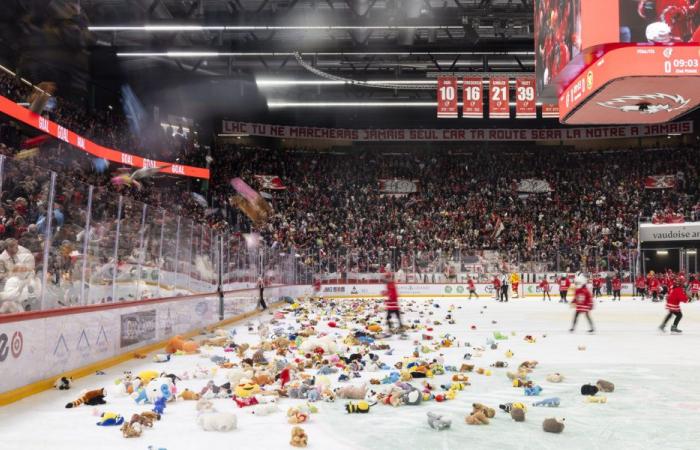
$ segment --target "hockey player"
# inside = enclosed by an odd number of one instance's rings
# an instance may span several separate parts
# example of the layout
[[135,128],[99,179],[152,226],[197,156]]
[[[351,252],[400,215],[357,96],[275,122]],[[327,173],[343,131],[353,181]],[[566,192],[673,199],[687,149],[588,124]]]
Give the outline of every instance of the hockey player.
[[543,296],[543,300],[544,302],[546,297],[547,298],[551,301],[551,297],[550,292],[551,288],[546,276],[545,276],[539,284],[538,287],[542,290]]
[[592,283],[593,287],[593,294],[595,298],[597,298],[601,296],[601,290],[603,282],[603,278],[598,274],[596,272],[593,277]]
[[689,284],[690,296],[689,301],[697,300],[700,299],[700,280],[696,279],[693,275],[692,277],[691,275]]
[[492,282],[495,294],[495,299],[498,301],[500,297],[501,293],[501,281],[498,275],[496,275],[493,280]]
[[622,283],[620,277],[616,274],[612,281],[613,301],[617,298],[618,301],[622,300],[621,299],[621,293]]
[[593,308],[593,300],[591,292],[588,289],[586,285],[587,280],[584,275],[578,275],[575,280],[575,284],[576,288],[572,305],[576,310],[570,332],[574,332],[578,318],[581,313],[585,314],[586,317],[590,326],[589,333],[593,333],[595,331],[593,323],[589,313]]
[[396,316],[398,323],[398,331],[402,330],[403,326],[401,320],[398,294],[396,284],[391,273],[386,273],[385,277],[386,281],[386,291],[382,292],[386,296],[385,305],[387,313],[386,319],[389,330],[392,330],[392,316]]
[[652,301],[656,302],[660,301],[659,295],[660,291],[660,282],[656,276],[652,273],[650,273],[648,285],[651,293]]
[[671,327],[671,333],[681,333],[682,331],[678,329],[678,325],[683,316],[680,307],[680,303],[687,302],[688,298],[680,279],[676,279],[672,288],[667,297],[666,309],[669,311],[659,328],[662,332],[666,332],[665,327],[668,321],[675,315],[675,319]]
[[645,277],[641,274],[640,273],[636,279],[635,284],[635,286],[637,295],[642,299],[640,300],[644,300],[646,288],[646,281]]
[[519,297],[519,292],[518,290],[520,282],[520,274],[513,272],[510,276],[510,280],[512,288],[513,295],[514,299]]
[[567,295],[571,282],[566,274],[562,274],[558,281],[560,296],[560,303],[567,303]]
[[471,299],[473,295],[474,297],[479,298],[479,297],[476,291],[474,281],[473,281],[470,276],[467,281],[468,288],[469,292],[469,299]]

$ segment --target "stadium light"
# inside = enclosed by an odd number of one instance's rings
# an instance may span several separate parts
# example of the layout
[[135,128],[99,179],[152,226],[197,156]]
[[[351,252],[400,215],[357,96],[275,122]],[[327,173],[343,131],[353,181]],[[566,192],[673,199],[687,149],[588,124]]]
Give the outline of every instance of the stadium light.
[[309,31],[346,30],[408,30],[417,29],[440,30],[460,30],[463,26],[443,25],[334,25],[302,26],[284,25],[280,26],[268,25],[255,26],[251,25],[234,26],[224,25],[141,25],[133,26],[127,25],[110,25],[106,26],[89,26],[87,30],[94,31],[121,31],[144,32],[182,32],[205,31],[281,31],[286,30]]
[[[403,102],[399,101],[395,102],[389,101],[361,102],[293,102],[273,100],[266,103],[269,108],[323,108],[346,107],[371,108],[376,107],[437,107],[437,102]],[[509,106],[515,106],[515,102],[510,102]],[[458,106],[462,106],[462,102],[458,102]],[[542,105],[538,101],[537,105]]]
[[[473,51],[429,52],[425,51],[419,52],[409,52],[298,52],[303,55],[328,56],[427,56],[451,55],[478,56],[486,56],[490,55],[499,56],[533,56],[535,52],[529,51],[515,51],[495,52]],[[295,52],[226,52],[204,51],[166,51],[162,52],[119,52],[115,55],[119,57],[169,57],[174,58],[191,57],[195,58],[210,57],[246,57],[275,56],[279,57],[294,56]]]

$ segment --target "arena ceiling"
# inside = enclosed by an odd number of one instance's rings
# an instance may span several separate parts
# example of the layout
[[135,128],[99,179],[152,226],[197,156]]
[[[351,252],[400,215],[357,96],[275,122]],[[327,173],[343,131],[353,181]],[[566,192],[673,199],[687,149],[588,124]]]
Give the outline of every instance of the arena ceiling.
[[[53,67],[51,76],[69,78],[72,85],[92,84],[99,95],[127,82],[144,96],[164,86],[182,86],[191,83],[237,83],[242,99],[251,103],[320,102],[434,102],[435,89],[418,88],[421,82],[433,83],[437,73],[526,73],[534,71],[532,0],[124,0],[76,0],[52,1],[4,0],[0,36],[0,57],[35,79],[48,77],[41,72]],[[399,83],[396,89],[349,86],[339,79]],[[207,103],[207,96],[200,92],[193,100],[181,88],[178,94],[180,101]],[[254,93],[241,93],[247,88]]]

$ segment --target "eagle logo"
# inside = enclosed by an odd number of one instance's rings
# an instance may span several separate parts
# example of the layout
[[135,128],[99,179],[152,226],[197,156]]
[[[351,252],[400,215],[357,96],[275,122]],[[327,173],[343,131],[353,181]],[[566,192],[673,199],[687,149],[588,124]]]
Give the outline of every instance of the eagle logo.
[[613,109],[617,109],[624,112],[637,112],[641,114],[654,114],[662,112],[670,112],[683,109],[689,106],[690,99],[685,98],[681,95],[675,95],[663,93],[652,93],[654,94],[631,95],[623,96],[603,102],[596,102],[600,106]]

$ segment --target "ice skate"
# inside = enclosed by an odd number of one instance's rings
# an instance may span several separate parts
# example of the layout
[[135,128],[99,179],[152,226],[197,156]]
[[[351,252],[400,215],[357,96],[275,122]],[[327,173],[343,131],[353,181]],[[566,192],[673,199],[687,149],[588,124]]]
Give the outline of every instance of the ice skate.
[[681,334],[682,332],[683,331],[675,327],[672,327],[670,331],[671,331],[672,334]]

